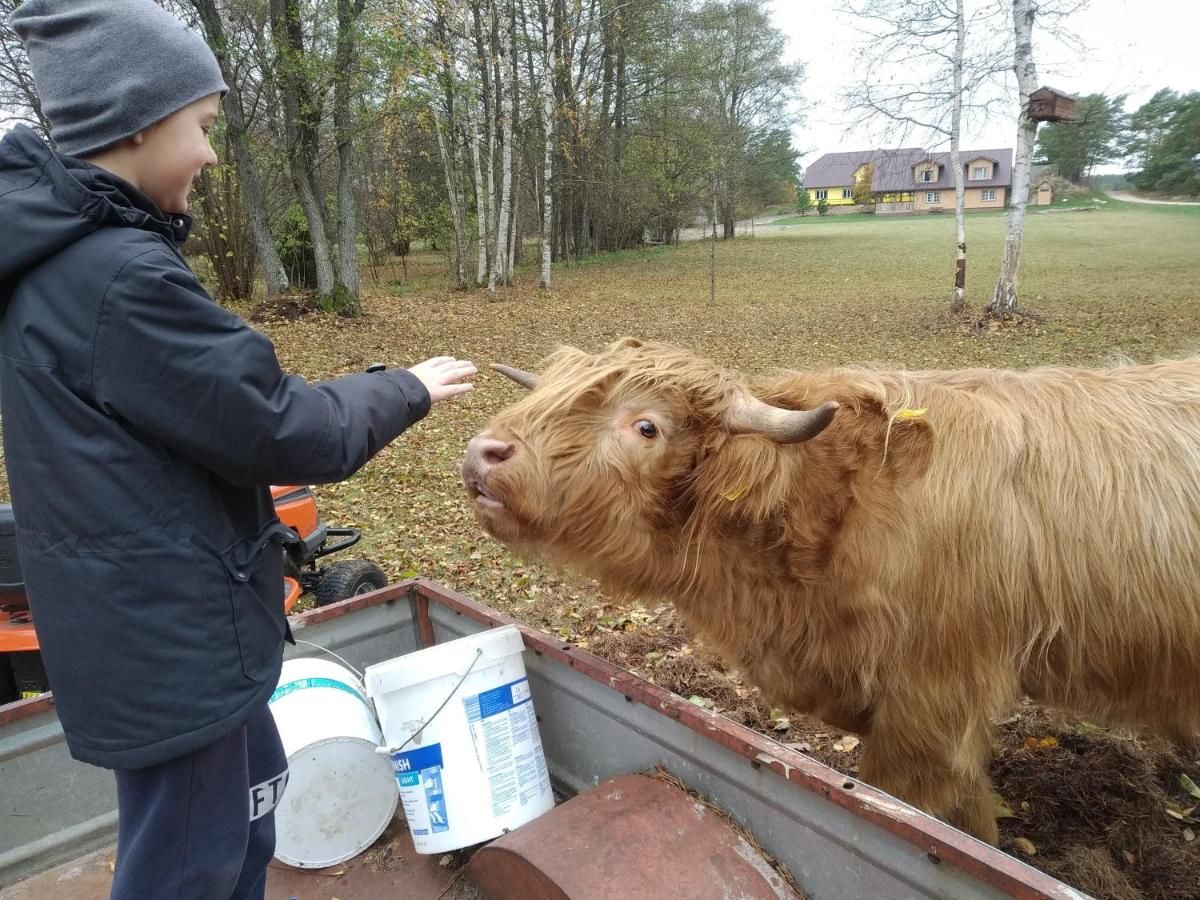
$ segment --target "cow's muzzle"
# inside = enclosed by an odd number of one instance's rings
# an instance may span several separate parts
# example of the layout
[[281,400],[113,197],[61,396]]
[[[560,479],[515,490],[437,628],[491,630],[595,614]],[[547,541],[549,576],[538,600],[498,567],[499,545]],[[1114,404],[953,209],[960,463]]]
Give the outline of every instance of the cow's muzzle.
[[489,476],[494,468],[508,460],[515,454],[516,448],[513,444],[504,442],[484,433],[471,440],[467,447],[465,457],[461,467],[461,478],[472,500],[480,507],[487,509],[503,509],[504,503],[490,491],[488,486]]

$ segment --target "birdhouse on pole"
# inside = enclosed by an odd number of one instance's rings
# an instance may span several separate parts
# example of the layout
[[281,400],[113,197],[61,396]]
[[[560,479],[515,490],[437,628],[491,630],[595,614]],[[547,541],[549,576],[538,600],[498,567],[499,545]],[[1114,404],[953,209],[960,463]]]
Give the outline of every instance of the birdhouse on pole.
[[1055,122],[1072,121],[1075,116],[1076,97],[1046,86],[1043,86],[1029,95],[1029,114],[1032,119],[1039,122]]

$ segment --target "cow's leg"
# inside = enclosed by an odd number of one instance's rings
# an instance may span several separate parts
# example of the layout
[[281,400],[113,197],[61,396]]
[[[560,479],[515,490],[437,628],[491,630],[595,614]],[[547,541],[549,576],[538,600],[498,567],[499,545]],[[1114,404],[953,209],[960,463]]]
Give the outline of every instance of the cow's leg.
[[990,749],[990,738],[986,723],[972,727],[963,722],[963,729],[948,733],[928,729],[931,723],[912,720],[896,723],[885,714],[877,714],[864,746],[859,772],[863,780],[989,843],[996,844],[998,840],[991,786],[986,770]]

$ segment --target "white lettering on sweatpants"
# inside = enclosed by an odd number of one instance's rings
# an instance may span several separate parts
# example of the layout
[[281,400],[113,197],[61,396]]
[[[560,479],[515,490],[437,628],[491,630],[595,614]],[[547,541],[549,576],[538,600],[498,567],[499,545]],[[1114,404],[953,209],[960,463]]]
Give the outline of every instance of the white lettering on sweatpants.
[[269,813],[277,806],[283,795],[288,781],[289,772],[286,770],[273,778],[251,787],[249,791],[249,820],[254,821]]

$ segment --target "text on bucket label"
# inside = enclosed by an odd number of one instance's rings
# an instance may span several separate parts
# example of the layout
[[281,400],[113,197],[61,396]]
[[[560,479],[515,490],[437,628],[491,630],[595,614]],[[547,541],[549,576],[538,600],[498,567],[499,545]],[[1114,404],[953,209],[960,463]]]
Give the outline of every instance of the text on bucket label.
[[486,772],[491,795],[492,815],[500,816],[536,800],[549,789],[549,781],[527,679],[523,679],[464,698],[463,702],[480,766]]

